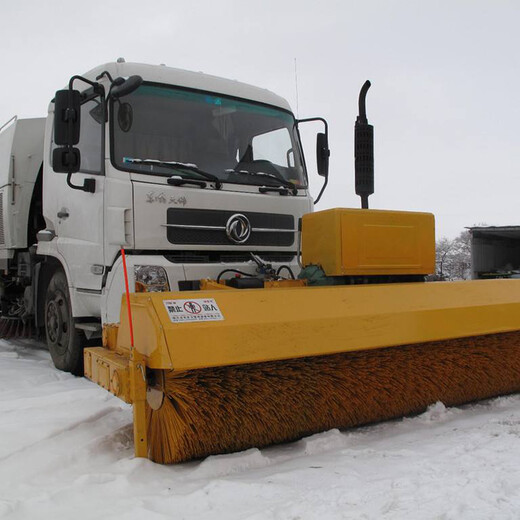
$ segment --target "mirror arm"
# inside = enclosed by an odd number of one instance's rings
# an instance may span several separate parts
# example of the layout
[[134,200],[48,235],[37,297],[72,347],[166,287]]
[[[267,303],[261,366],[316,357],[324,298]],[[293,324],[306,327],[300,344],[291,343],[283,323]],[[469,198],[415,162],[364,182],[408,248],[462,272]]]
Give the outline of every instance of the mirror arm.
[[328,182],[328,175],[325,179],[321,189],[317,197],[314,201],[314,205],[316,205],[319,201],[327,186]]
[[309,122],[316,121],[321,121],[324,125],[325,130],[325,134],[328,140],[328,124],[326,120],[324,118],[320,117],[313,117],[315,118],[296,119],[296,124]]
[[104,77],[106,76],[112,84],[114,80],[109,72],[105,70],[96,77],[96,81],[98,81]]
[[68,173],[67,176],[67,185],[71,188],[77,190],[84,191],[90,193],[95,193],[95,187],[96,183],[94,178],[88,178],[84,180],[84,184],[82,185],[76,185],[72,184],[71,179],[72,173]]
[[[104,88],[101,84],[96,81],[92,81],[82,76],[78,75],[75,75],[70,78],[69,83],[69,95],[72,96],[73,87],[74,81],[79,80],[92,86],[95,94],[105,97],[104,96],[105,91]],[[108,75],[110,77],[109,73],[105,71],[105,72],[99,75],[96,79],[100,79],[104,74]]]
[[[125,81],[119,81],[123,79],[124,78],[115,78],[117,79],[111,81],[111,83],[107,96],[106,101],[108,102],[112,97],[113,99],[112,92],[113,88],[123,83]],[[113,98],[116,100],[118,100],[118,98]]]
[[70,188],[78,190],[82,190],[83,188],[83,186],[79,186],[72,184],[71,179],[72,175],[73,174],[69,172],[67,175],[66,182],[67,180],[67,184]]
[[96,92],[97,93],[101,93],[99,89],[101,88],[101,85],[97,82],[92,81],[88,79],[78,75],[75,75],[70,78],[69,83],[69,90],[73,90],[73,84],[75,80],[79,80],[84,82],[92,86]]

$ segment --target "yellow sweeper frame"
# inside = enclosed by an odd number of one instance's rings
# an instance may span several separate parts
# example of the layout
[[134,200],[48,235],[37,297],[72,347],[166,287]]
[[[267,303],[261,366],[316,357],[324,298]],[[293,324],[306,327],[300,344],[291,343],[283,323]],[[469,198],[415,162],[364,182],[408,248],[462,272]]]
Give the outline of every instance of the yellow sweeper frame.
[[[126,304],[123,299],[120,326],[105,327],[104,346],[85,349],[85,376],[134,406],[134,436],[136,456],[148,457],[146,412],[147,397],[154,389],[147,387],[147,371],[151,369],[179,373],[213,367],[223,367],[378,349],[403,345],[430,343],[428,348],[435,348],[435,341],[494,334],[520,330],[520,280],[483,280],[474,281],[316,287],[276,284],[268,288],[247,290],[229,289],[209,281],[203,282],[202,291],[130,294],[130,301],[134,325],[134,348],[131,347]],[[222,318],[214,321],[173,322],[164,301],[215,301]]]

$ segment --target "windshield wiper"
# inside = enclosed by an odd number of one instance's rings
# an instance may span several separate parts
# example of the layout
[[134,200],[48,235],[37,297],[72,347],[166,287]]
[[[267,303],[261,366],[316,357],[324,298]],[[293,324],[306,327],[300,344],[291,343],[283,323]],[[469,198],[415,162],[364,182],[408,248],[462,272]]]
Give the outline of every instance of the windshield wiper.
[[206,182],[201,180],[183,177],[181,176],[172,176],[167,179],[167,182],[169,185],[180,186],[187,184],[198,186],[203,189],[206,188],[207,184]]
[[182,173],[183,170],[191,173],[192,172],[215,183],[215,189],[221,189],[222,183],[216,175],[203,171],[194,164],[171,161],[163,161],[152,159],[123,158],[125,163],[140,164],[152,166],[158,166],[178,171]]
[[[289,189],[293,195],[297,195],[298,190],[295,184],[290,181],[284,179],[273,174],[261,172],[252,172],[245,170],[226,170],[227,172],[232,173],[244,175],[249,175],[254,177],[267,178],[277,182],[278,186],[282,186]],[[264,192],[267,190],[262,190],[262,187],[260,187],[260,192]],[[266,188],[270,188],[267,185]]]

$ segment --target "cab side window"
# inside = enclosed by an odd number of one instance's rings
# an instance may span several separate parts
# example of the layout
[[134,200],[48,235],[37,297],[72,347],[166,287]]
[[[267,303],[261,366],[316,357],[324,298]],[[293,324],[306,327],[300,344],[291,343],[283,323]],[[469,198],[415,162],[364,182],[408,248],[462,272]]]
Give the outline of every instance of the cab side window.
[[81,163],[80,172],[95,174],[102,174],[102,145],[103,133],[102,114],[99,97],[82,103],[81,110],[80,141],[77,146],[81,154]]
[[252,137],[252,144],[253,160],[267,160],[275,164],[285,167],[294,167],[294,157],[290,135],[286,128],[282,128]]

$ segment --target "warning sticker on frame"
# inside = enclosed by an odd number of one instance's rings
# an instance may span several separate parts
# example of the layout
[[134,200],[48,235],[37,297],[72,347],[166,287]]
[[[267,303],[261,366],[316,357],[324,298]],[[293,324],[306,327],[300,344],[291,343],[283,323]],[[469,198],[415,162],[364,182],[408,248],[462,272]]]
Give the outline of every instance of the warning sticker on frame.
[[183,299],[167,300],[163,300],[166,309],[170,318],[171,322],[175,323],[192,322],[217,321],[225,320],[216,302],[212,297],[205,299],[195,299],[187,300]]

